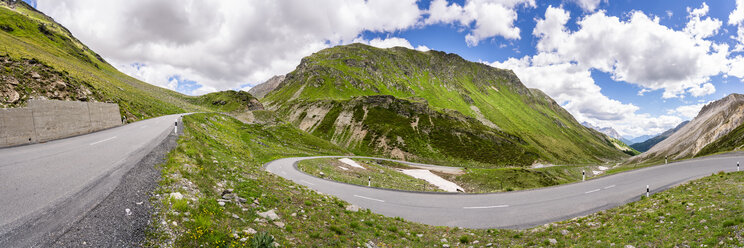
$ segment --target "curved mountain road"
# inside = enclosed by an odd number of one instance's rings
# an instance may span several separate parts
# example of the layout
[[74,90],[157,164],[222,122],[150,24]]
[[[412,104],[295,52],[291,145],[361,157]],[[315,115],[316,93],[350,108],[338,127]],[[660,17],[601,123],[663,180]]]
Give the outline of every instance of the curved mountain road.
[[114,190],[124,175],[167,137],[174,129],[174,122],[180,119],[180,114],[154,118],[88,134],[36,144],[0,149],[0,218],[0,246],[9,247],[29,247],[38,246],[39,240],[56,236],[83,216]]
[[664,165],[649,167],[597,178],[583,182],[530,190],[500,193],[478,194],[422,192],[411,192],[367,187],[336,182],[311,176],[297,169],[296,163],[302,160],[318,158],[363,158],[365,157],[333,156],[288,158],[275,160],[266,164],[265,169],[270,172],[322,193],[336,196],[348,202],[384,215],[394,217],[401,217],[408,220],[431,225],[473,228],[493,228],[522,229],[589,214],[638,200],[645,194],[647,184],[652,194],[687,181],[707,176],[720,171],[736,171],[736,163],[744,160],[744,153],[735,153],[683,161]]

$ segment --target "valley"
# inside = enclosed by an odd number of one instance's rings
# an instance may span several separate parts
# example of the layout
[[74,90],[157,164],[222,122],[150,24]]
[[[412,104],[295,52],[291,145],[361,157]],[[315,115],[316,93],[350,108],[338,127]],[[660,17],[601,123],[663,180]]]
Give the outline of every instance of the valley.
[[[70,30],[26,1],[0,0],[0,108],[10,112],[26,106],[35,99],[117,104],[123,125],[56,140],[0,148],[0,183],[9,200],[0,205],[0,246],[121,247],[694,247],[739,247],[744,245],[744,174],[735,165],[744,160],[744,95],[734,92],[706,102],[700,99],[697,114],[684,121],[666,120],[655,136],[646,132],[633,144],[624,137],[638,129],[587,105],[578,109],[552,88],[539,84],[512,65],[473,60],[472,51],[459,54],[403,44],[383,47],[360,36],[352,42],[324,42],[294,59],[282,58],[293,68],[278,76],[247,61],[237,70],[229,64],[232,54],[217,61],[202,53],[202,65],[218,72],[201,81],[223,83],[199,95],[193,84],[171,75],[166,89],[144,81],[147,71],[132,72],[131,65],[112,64],[73,35]],[[263,78],[264,84],[245,84],[226,74],[254,71],[250,79]],[[7,137],[6,126],[17,120],[0,115],[0,137]],[[132,32],[133,37],[150,31],[146,25]],[[186,62],[192,54],[169,55]],[[182,45],[177,42],[161,42],[158,46]],[[536,67],[540,57],[526,61]]]

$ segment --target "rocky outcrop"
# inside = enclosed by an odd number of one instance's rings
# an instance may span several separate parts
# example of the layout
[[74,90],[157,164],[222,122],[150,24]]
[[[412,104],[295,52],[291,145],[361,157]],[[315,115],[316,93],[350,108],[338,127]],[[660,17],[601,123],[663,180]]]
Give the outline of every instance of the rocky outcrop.
[[265,82],[255,86],[251,88],[248,92],[255,97],[259,99],[263,98],[265,96],[279,86],[280,83],[284,80],[285,76],[283,75],[278,75],[271,78]]
[[0,56],[0,99],[0,108],[24,106],[28,100],[35,97],[58,100],[75,101],[95,101],[103,98],[98,94],[94,93],[93,87],[68,75],[67,73],[58,71],[53,68],[42,63],[35,59],[15,59],[5,56]]
[[732,94],[722,99],[711,103],[703,107],[697,116],[687,124],[666,139],[660,142],[644,153],[630,160],[632,162],[639,162],[656,158],[668,157],[670,159],[679,159],[691,157],[696,154],[707,145],[726,135],[731,131],[744,123],[744,95],[738,94]]

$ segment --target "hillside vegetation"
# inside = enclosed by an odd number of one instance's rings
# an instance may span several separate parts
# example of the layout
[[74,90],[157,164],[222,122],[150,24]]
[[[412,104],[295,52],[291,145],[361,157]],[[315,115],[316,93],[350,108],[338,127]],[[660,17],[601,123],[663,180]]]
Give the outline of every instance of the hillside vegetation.
[[[634,203],[573,219],[526,230],[466,229],[428,226],[379,215],[363,209],[358,210],[343,201],[331,196],[321,194],[264,171],[263,164],[276,158],[312,155],[343,155],[347,152],[321,139],[305,134],[291,125],[245,124],[230,117],[216,114],[197,114],[184,117],[185,133],[179,139],[179,146],[169,154],[168,162],[162,167],[164,178],[159,193],[160,210],[154,224],[156,229],[150,235],[150,246],[199,247],[263,247],[257,245],[275,242],[282,247],[364,247],[368,244],[380,247],[442,247],[445,243],[451,247],[485,246],[489,244],[493,247],[623,247],[628,244],[637,247],[698,247],[702,245],[735,247],[744,245],[744,206],[741,201],[744,184],[744,173],[719,174],[685,184]],[[224,198],[234,199],[221,206],[217,201]],[[171,196],[171,192],[182,195],[181,200]],[[229,189],[234,193],[224,193]]]
[[263,99],[264,103],[300,128],[361,154],[380,155],[404,159],[455,164],[466,163],[478,166],[509,165],[529,165],[537,161],[562,164],[599,163],[626,158],[625,154],[614,146],[612,141],[600,133],[584,127],[548,96],[538,90],[525,88],[513,72],[467,61],[456,55],[433,51],[423,52],[402,48],[380,49],[360,44],[353,44],[323,50],[303,59],[295,71],[289,73],[278,87]]

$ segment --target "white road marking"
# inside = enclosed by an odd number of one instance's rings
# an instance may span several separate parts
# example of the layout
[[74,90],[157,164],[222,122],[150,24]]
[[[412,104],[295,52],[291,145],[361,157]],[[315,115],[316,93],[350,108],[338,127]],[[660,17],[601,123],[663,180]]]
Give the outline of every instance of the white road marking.
[[102,140],[88,144],[90,145],[94,145],[107,141],[117,138],[117,136],[112,136],[114,137],[111,137],[107,139]]
[[386,201],[378,199],[366,197],[357,195],[352,195],[356,197],[365,199],[370,200],[381,202],[385,202]]
[[485,206],[467,207],[463,207],[463,209],[483,209],[498,208],[502,208],[509,207],[509,205],[497,205],[493,206]]
[[585,192],[585,194],[593,193],[602,190],[600,189],[596,189],[594,190],[593,190]]
[[614,187],[617,185],[612,185],[604,187],[604,189],[609,189]]
[[305,180],[302,180],[300,181],[310,185],[315,185],[315,184]]

